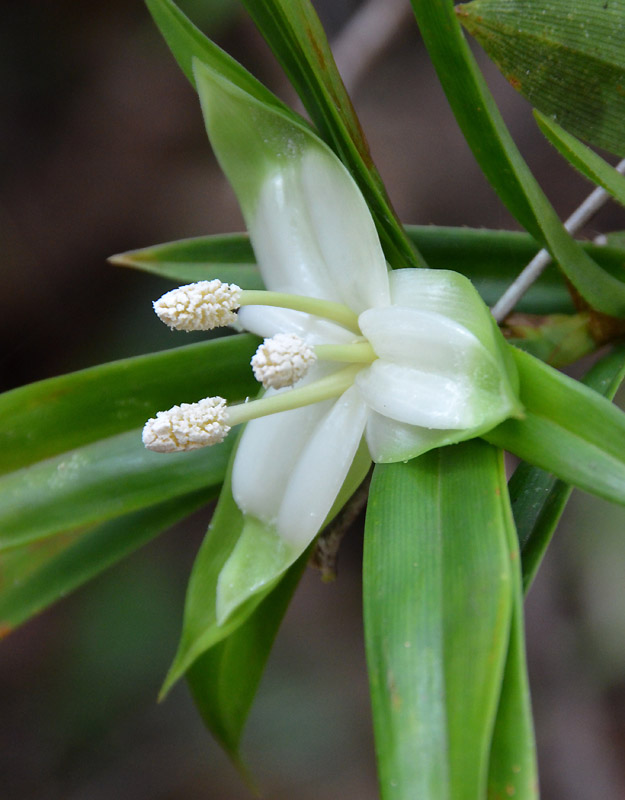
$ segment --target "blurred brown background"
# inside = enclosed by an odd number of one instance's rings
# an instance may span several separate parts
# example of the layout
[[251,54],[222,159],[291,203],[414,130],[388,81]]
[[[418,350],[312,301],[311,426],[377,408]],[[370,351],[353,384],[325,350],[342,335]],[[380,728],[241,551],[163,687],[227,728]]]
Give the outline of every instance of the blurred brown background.
[[[167,282],[107,265],[111,253],[187,236],[242,229],[235,198],[217,168],[205,138],[199,106],[139,0],[23,2],[3,4],[0,31],[0,235],[3,257],[0,270],[1,380],[5,389],[107,360],[179,345],[183,340],[157,323],[149,302],[171,286]],[[2,646],[0,678],[0,794],[8,800],[111,800],[243,799],[251,796],[201,725],[182,685],[159,707],[154,700],[177,641],[186,579],[209,516],[204,511],[10,637]],[[580,495],[576,497],[528,602],[529,652],[544,799],[625,798],[625,601],[622,593],[625,546],[622,510]],[[377,795],[360,617],[360,525],[343,545],[338,582],[324,586],[313,571],[306,576],[281,633],[249,725],[245,750],[267,798],[373,800]],[[375,159],[403,221],[425,224],[517,227],[481,175],[452,118],[409,13],[388,0],[388,15],[397,14],[397,29],[378,58],[362,65],[350,88]],[[559,212],[567,216],[590,189],[541,139],[526,104],[480,56],[513,134]],[[237,3],[226,0],[181,0],[180,6],[208,33],[286,100],[296,102],[270,53]],[[353,66],[355,13],[364,8],[357,0],[319,0],[315,4],[350,76]],[[625,227],[623,212],[611,205],[598,215],[587,235]]]

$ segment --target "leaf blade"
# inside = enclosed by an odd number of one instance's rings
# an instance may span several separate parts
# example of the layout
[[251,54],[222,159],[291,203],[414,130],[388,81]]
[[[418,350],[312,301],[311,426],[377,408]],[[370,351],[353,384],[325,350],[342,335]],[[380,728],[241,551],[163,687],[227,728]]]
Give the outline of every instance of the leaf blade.
[[[500,455],[474,441],[437,450],[405,464],[378,465],[374,471],[365,534],[364,580],[365,630],[382,798],[427,797],[431,800],[471,800],[484,794],[489,748],[508,640],[512,591],[501,486],[505,488]],[[468,496],[476,499],[468,512],[458,498]]]

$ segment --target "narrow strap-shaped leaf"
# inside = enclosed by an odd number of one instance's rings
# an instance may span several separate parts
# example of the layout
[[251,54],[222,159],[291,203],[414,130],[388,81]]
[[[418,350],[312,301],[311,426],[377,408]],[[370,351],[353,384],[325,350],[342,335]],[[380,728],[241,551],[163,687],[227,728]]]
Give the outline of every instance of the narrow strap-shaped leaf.
[[[550,473],[526,463],[520,463],[509,482],[509,489],[518,536],[522,552],[523,582],[525,590],[529,589],[544,554],[572,491],[572,486],[559,479]],[[584,378],[583,382],[592,389],[608,398],[612,399],[625,376],[625,347],[619,347],[612,351],[594,366]]]
[[166,351],[121,360],[32,384],[0,395],[0,474],[141,425],[158,411],[183,401],[192,402],[208,396],[221,395],[231,401],[242,399],[257,392],[258,386],[248,365],[258,343],[257,337],[247,334],[225,337]]
[[523,613],[523,595],[518,541],[509,504],[506,516],[507,523],[506,527],[513,584],[513,605],[508,650],[490,752],[487,798],[491,800],[500,800],[506,797],[513,797],[517,800],[538,800],[538,782],[535,740],[526,661]]
[[[109,521],[86,531],[73,534],[69,542],[64,541],[59,551],[47,550],[45,559],[38,559],[31,546],[24,547],[19,566],[13,564],[9,575],[4,568],[3,559],[19,554],[17,550],[4,554],[0,559],[0,631],[8,632],[147,543],[172,525],[209,501],[216,493],[217,487],[213,486]],[[33,567],[35,558],[39,562]]]
[[195,703],[207,727],[237,766],[243,769],[239,753],[240,739],[277,632],[291,599],[305,568],[310,551],[307,551],[286,573],[275,588],[270,592],[242,625],[227,637],[209,649],[194,662],[185,675]]
[[337,69],[323,29],[309,0],[244,0],[244,4],[261,33],[267,41],[302,100],[321,136],[334,150],[352,174],[364,196],[374,218],[387,257],[391,265],[405,267],[426,266],[423,259],[410,244],[394,212],[381,179],[374,165],[357,117]]
[[43,539],[57,533],[113,518],[207,487],[220,485],[223,481],[233,443],[227,439],[220,445],[190,452],[163,455],[146,450],[142,443],[140,430],[133,430],[69,452],[0,478],[0,551]]
[[149,11],[185,76],[195,87],[195,81],[192,68],[193,58],[197,58],[217,71],[230,81],[261,101],[279,109],[300,123],[307,124],[302,117],[294,112],[241,65],[202,33],[171,0],[145,0]]
[[625,206],[625,177],[615,170],[610,164],[552,120],[534,109],[534,115],[541,130],[546,137],[567,160],[586,177],[591,181],[601,186],[621,204]]
[[[424,255],[430,267],[454,270],[470,278],[488,305],[493,305],[516,276],[537,253],[539,246],[530,234],[512,231],[447,227],[406,225],[406,233]],[[237,284],[244,288],[263,288],[247,233],[198,237],[172,242],[120,254],[109,259],[114,264],[143,270],[182,283],[216,278]],[[546,269],[517,305],[517,311],[540,314],[573,312],[575,308],[561,273],[552,265]],[[622,275],[625,259],[625,248],[611,244],[603,247],[582,241],[582,248],[613,276]]]
[[460,445],[442,448],[405,464],[377,465],[372,480],[365,532],[364,573],[365,633],[382,798],[388,800],[423,798],[430,800],[475,800],[485,795],[491,739],[508,643],[513,588],[507,534],[506,490],[501,453],[475,440]]
[[460,26],[455,17],[452,0],[411,0],[422,35],[456,118],[480,166],[504,203],[524,227],[547,248],[572,283],[593,308],[614,316],[625,316],[625,283],[604,272],[582,249],[567,232],[522,157],[509,132],[463,36]]
[[225,282],[234,283],[245,289],[264,289],[248,234],[226,234],[191,238],[130,251],[110,257],[109,261],[115,265],[133,268],[172,279],[179,283],[186,283],[217,278]]
[[625,413],[591,389],[551,368],[524,352],[512,347],[521,382],[521,400],[526,410],[524,419],[509,419],[482,437],[488,441],[582,489],[618,503],[625,504]]

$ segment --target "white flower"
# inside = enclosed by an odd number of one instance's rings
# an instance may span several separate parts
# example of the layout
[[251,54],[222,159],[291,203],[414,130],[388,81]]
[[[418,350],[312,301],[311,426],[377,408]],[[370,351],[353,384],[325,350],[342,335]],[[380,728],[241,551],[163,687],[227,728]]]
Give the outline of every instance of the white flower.
[[238,322],[247,330],[274,342],[283,336],[298,337],[306,351],[296,346],[288,366],[288,348],[279,350],[280,371],[297,381],[304,360],[309,371],[291,388],[269,388],[262,399],[227,408],[224,425],[232,426],[250,419],[240,441],[232,472],[232,493],[241,510],[275,529],[296,557],[320,530],[346,477],[364,435],[372,459],[377,462],[405,461],[433,448],[478,436],[511,415],[521,414],[514,369],[509,364],[503,339],[476,290],[464,276],[445,270],[406,269],[389,272],[371,214],[354,180],[332,152],[310,133],[207,70],[196,67],[196,78],[208,131],[216,153],[239,198],[267,292],[237,292]]

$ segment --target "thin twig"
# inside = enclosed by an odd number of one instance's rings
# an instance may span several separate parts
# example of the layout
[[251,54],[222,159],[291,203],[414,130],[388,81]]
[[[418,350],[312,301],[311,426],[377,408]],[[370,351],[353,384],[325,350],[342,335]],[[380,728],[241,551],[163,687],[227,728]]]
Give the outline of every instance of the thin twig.
[[335,60],[348,91],[352,91],[362,78],[374,61],[384,52],[403,26],[412,16],[410,4],[404,0],[368,0],[354,13],[333,42],[332,47]]
[[[547,250],[541,249],[520,274],[492,308],[491,312],[498,323],[502,322],[509,314],[520,299],[537,279],[552,259]],[[569,233],[575,233],[580,230],[605,203],[611,195],[603,189],[599,187],[592,192],[565,222],[564,226]],[[614,168],[621,174],[625,173],[625,158]]]

